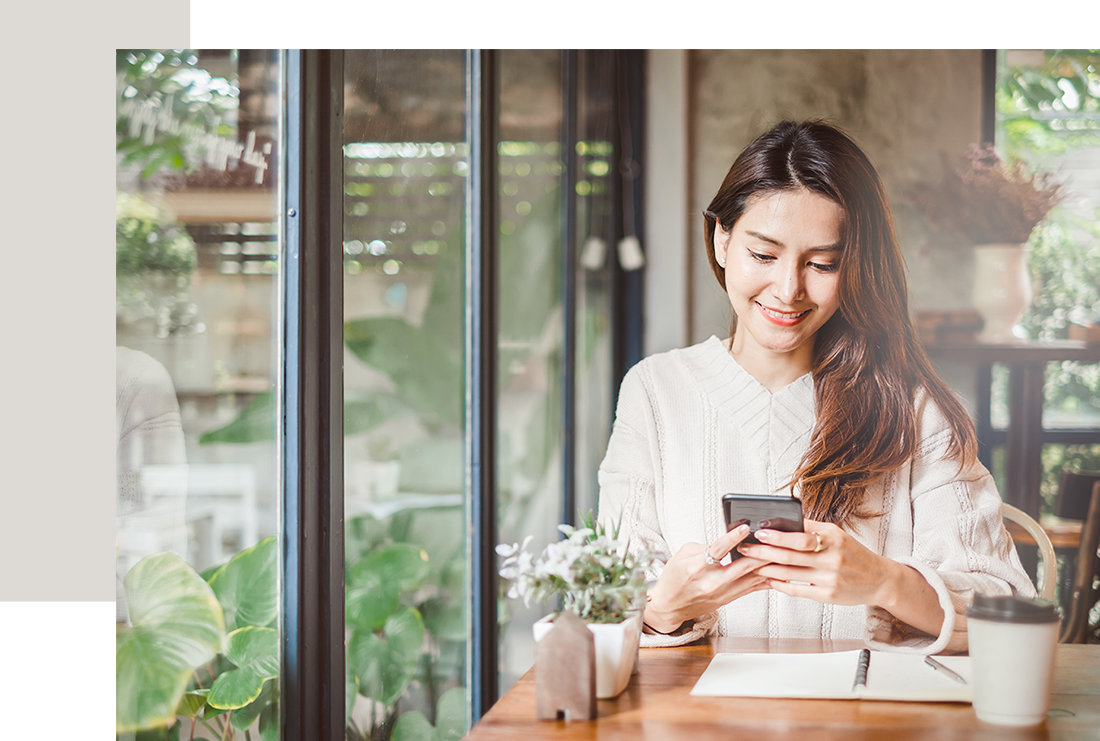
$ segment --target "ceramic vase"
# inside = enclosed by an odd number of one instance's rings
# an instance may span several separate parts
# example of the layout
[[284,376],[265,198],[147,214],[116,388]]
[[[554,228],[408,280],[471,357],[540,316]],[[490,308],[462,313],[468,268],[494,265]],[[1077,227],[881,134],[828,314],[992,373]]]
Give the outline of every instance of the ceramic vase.
[[[594,636],[596,672],[596,694],[599,699],[614,698],[623,692],[636,669],[641,630],[641,613],[634,613],[622,622],[613,624],[601,624],[591,623],[587,626]],[[552,627],[553,615],[548,615],[533,624],[534,640],[538,641],[549,632]]]
[[1012,329],[1019,321],[1032,300],[1032,284],[1027,265],[1025,247],[1019,244],[1000,243],[974,246],[975,270],[972,297],[973,306],[983,318],[984,325],[979,337],[981,341],[991,343],[1002,343],[1019,341],[1012,333]]

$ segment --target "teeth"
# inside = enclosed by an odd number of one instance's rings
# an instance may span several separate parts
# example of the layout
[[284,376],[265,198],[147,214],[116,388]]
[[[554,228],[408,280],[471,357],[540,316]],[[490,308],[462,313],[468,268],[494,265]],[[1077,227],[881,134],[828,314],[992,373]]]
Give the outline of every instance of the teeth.
[[805,315],[810,310],[794,313],[784,313],[775,311],[761,305],[761,307],[765,312],[774,317],[782,319],[793,319]]

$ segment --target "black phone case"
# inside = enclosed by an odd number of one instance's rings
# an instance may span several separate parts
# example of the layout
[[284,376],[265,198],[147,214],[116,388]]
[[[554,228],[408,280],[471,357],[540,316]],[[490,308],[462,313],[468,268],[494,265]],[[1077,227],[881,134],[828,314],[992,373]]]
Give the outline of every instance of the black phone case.
[[[800,501],[796,498],[761,495],[739,494],[731,493],[723,496],[722,502],[727,532],[743,524],[748,524],[751,532],[742,543],[759,543],[754,534],[760,529],[769,529],[790,532],[803,532],[802,510]],[[735,548],[730,554],[734,560],[742,556]]]

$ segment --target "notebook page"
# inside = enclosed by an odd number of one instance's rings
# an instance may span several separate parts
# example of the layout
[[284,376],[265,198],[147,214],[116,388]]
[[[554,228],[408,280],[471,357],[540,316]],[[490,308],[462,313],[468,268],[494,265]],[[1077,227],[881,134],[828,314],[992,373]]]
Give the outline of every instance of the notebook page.
[[[865,699],[893,699],[923,701],[950,701],[971,702],[972,688],[970,684],[963,685],[927,666],[922,655],[873,652],[869,669],[867,686],[861,697]],[[934,657],[940,662],[970,681],[970,657]]]
[[[690,693],[696,695],[760,697],[789,697],[839,699],[855,699],[852,689],[860,652],[856,650],[833,653],[771,654],[760,653],[752,654],[720,653],[715,655]],[[873,674],[875,657],[870,665]]]

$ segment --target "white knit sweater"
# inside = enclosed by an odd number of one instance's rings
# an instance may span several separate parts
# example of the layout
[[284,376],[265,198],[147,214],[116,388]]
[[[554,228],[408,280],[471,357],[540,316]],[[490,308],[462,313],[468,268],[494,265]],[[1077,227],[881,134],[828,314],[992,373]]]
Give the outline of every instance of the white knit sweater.
[[[650,576],[655,580],[666,561],[686,542],[711,543],[725,531],[720,498],[727,492],[786,495],[784,486],[805,453],[815,421],[814,386],[810,373],[773,394],[742,368],[714,336],[695,346],[648,357],[630,370],[622,383],[612,435],[600,471],[599,519],[606,524],[621,523],[620,537],[628,540],[631,548],[655,551],[660,561]],[[980,464],[964,471],[946,453],[951,433],[939,408],[921,393],[921,441],[913,459],[868,487],[867,510],[886,513],[846,529],[872,551],[919,570],[938,594],[946,617],[939,636],[931,636],[898,621],[880,607],[827,605],[766,590],[746,595],[710,614],[697,616],[694,628],[680,636],[643,635],[643,646],[681,645],[711,633],[740,636],[863,639],[876,648],[921,654],[967,649],[965,609],[973,593],[1035,595],[1032,583],[1024,572],[1000,516],[1001,501],[991,476]]]

